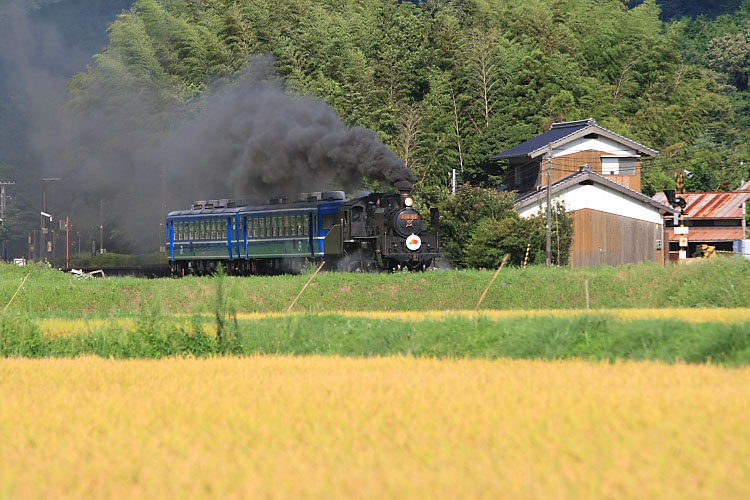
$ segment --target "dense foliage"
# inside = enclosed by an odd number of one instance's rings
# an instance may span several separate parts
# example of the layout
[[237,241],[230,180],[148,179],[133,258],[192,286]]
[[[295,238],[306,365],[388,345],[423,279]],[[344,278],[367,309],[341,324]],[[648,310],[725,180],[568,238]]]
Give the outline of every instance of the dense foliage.
[[[542,214],[529,218],[521,218],[514,207],[514,193],[463,185],[454,196],[446,196],[440,201],[442,250],[451,263],[459,267],[495,268],[500,264],[506,254],[510,254],[510,264],[523,265],[528,248],[528,264],[546,263],[546,217]],[[552,263],[567,264],[572,237],[572,219],[561,204],[553,207],[552,226]]]
[[[217,0],[210,2],[138,0],[109,26],[109,43],[86,71],[67,82],[71,108],[81,113],[102,113],[118,123],[112,130],[146,128],[155,141],[173,119],[210,92],[217,78],[231,79],[254,54],[273,54],[276,70],[293,92],[317,94],[334,107],[348,125],[374,129],[417,175],[416,191],[433,193],[447,190],[451,169],[457,169],[460,182],[497,187],[503,185],[503,165],[488,162],[489,156],[538,134],[553,122],[594,117],[603,126],[662,152],[658,159],[643,164],[644,193],[650,194],[672,184],[672,172],[686,167],[696,174],[687,184],[690,190],[731,189],[750,176],[747,140],[750,129],[750,41],[750,0],[718,3],[699,11],[696,2],[597,0],[429,0],[418,2],[387,0]],[[66,152],[66,161],[74,164],[87,155],[86,148],[106,149],[112,145],[97,143]],[[135,110],[123,120],[122,109]],[[714,17],[680,17],[704,13]]]

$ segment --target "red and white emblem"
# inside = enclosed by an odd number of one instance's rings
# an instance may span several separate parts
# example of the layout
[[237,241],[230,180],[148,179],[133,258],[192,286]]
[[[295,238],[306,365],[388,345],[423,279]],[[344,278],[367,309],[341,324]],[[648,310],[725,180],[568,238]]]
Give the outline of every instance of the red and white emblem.
[[421,246],[421,238],[417,235],[413,234],[406,238],[406,246],[408,249],[413,251],[418,250]]

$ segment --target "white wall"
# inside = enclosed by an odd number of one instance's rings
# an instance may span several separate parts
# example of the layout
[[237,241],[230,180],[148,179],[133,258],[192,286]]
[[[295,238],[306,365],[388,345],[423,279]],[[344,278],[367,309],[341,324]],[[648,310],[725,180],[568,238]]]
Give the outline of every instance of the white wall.
[[[603,185],[595,183],[591,185],[575,184],[553,194],[552,204],[562,201],[567,211],[574,211],[586,208],[663,225],[662,216],[657,208]],[[540,199],[516,207],[522,217],[529,217],[539,212],[540,208]],[[546,197],[542,196],[541,209],[546,211]]]
[[593,150],[616,156],[637,156],[638,152],[634,149],[629,148],[622,144],[600,136],[596,139],[591,139],[581,138],[567,143],[559,147],[553,147],[553,157],[563,156],[584,151]]

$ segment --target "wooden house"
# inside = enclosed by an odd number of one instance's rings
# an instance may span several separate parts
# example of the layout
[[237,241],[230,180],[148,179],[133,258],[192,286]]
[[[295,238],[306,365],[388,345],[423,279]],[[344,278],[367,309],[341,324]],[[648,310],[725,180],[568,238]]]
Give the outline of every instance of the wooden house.
[[634,141],[602,127],[593,119],[559,123],[554,123],[549,130],[525,142],[493,156],[491,160],[509,162],[505,171],[505,180],[508,189],[516,191],[521,195],[546,186],[548,172],[553,183],[573,173],[578,172],[583,165],[589,165],[594,172],[634,191],[641,192],[641,163],[643,157],[656,157],[658,152]]
[[[675,214],[676,210],[616,182],[609,177],[598,174],[586,166],[578,172],[552,183],[551,188],[552,204],[562,203],[573,219],[573,238],[570,256],[570,265],[577,268],[600,265],[618,265],[648,261],[663,264],[665,260],[664,247],[664,213]],[[520,196],[516,201],[516,207],[521,217],[528,217],[546,209],[547,186]]]

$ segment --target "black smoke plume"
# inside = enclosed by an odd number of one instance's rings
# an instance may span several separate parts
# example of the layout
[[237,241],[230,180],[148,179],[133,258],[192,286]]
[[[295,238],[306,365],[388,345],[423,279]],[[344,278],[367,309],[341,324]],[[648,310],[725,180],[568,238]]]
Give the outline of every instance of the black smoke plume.
[[399,189],[410,190],[415,179],[413,174],[393,151],[382,143],[374,131],[358,127],[348,128],[331,107],[316,97],[291,95],[272,75],[273,60],[268,57],[254,57],[246,71],[228,87],[219,90],[205,101],[203,113],[172,131],[162,150],[163,159],[172,174],[201,175],[224,184],[224,192],[232,190],[235,195],[251,194],[286,193],[326,189],[340,183],[349,191],[359,187],[363,177],[383,181]]

